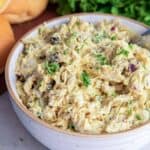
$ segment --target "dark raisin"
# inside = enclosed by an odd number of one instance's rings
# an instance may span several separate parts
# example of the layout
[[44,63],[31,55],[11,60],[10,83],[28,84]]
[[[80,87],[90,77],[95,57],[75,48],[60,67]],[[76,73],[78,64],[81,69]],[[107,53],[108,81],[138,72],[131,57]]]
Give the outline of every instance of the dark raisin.
[[21,52],[25,55],[29,54],[28,53],[29,44],[28,46],[28,44],[24,44],[23,52]]
[[64,62],[60,62],[59,65],[61,67],[67,64]]
[[129,71],[132,72],[136,71],[137,69],[136,65],[132,64],[130,64],[129,67]]
[[45,105],[48,105],[49,100],[49,96],[47,91],[46,93],[45,90],[42,94],[43,101]]
[[56,53],[51,54],[48,59],[49,62],[51,63],[55,62],[59,62],[59,57],[58,52],[54,52]]
[[60,40],[59,37],[52,37],[54,36],[50,37],[50,39],[49,40],[52,45],[59,44]]
[[79,83],[78,86],[81,87],[82,87],[82,83]]
[[52,79],[48,84],[47,87],[48,90],[52,90],[56,83],[56,81]]
[[110,117],[109,116],[109,120],[112,120],[114,118]]
[[38,59],[42,60],[46,59],[46,55],[42,55],[38,57],[40,58]]
[[111,29],[111,31],[115,31],[116,27],[114,26],[112,26]]
[[75,127],[72,121],[70,120],[68,124],[68,129],[75,131]]
[[21,82],[25,82],[25,77],[22,75],[16,74],[16,76],[17,80]]
[[38,83],[38,81],[36,80],[34,80],[32,85],[31,89],[34,89]]

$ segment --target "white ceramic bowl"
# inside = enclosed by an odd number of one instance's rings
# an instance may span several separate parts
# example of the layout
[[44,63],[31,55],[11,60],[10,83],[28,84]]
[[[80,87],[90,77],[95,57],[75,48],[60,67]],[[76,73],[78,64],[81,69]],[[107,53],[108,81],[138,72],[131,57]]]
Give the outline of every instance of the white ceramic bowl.
[[[18,117],[24,126],[32,135],[34,137],[40,142],[52,150],[101,150],[99,149],[106,150],[134,150],[139,149],[150,142],[150,124],[147,123],[137,128],[123,132],[119,133],[112,134],[94,135],[88,135],[66,131],[51,126],[39,119],[32,115],[22,103],[17,93],[15,84],[16,80],[15,75],[15,66],[18,55],[22,52],[23,48],[23,44],[19,41],[18,41],[11,52],[7,61],[5,73],[6,77],[6,81],[9,93],[10,93],[10,99],[12,103],[14,109]],[[73,14],[76,15],[81,18],[80,19],[94,23],[94,22],[105,19],[110,20],[115,18],[119,18],[121,22],[133,30],[139,33],[146,31],[147,27],[142,24],[127,18],[103,14],[88,13],[80,14]],[[67,22],[70,16],[71,15],[67,16],[61,17],[46,22],[47,26],[51,28],[52,27]],[[26,34],[23,38],[28,38],[37,34],[37,30],[39,26],[38,26]]]

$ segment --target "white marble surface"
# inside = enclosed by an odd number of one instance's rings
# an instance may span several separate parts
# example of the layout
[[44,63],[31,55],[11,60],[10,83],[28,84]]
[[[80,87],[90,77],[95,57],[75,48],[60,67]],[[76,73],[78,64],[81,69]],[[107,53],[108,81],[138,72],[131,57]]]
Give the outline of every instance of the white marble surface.
[[[5,95],[0,96],[0,150],[49,150],[43,146],[34,139],[26,130],[19,121],[16,116],[16,115],[13,110],[9,100],[8,99],[8,93],[3,94]],[[141,150],[150,150],[150,144],[142,148]]]

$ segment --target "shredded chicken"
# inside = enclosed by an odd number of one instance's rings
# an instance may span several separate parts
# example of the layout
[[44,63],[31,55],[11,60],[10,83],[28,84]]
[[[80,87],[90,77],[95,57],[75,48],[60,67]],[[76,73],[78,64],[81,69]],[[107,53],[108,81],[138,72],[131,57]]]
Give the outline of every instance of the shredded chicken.
[[96,24],[92,24],[81,20],[78,18],[72,17],[69,22],[54,28],[48,28],[45,26],[41,26],[37,35],[24,41],[24,50],[20,55],[16,64],[16,84],[19,96],[21,97],[22,101],[33,114],[50,124],[59,128],[76,132],[95,134],[100,134],[104,132],[113,133],[133,128],[150,120],[150,51],[135,44],[131,44],[130,42],[132,38],[131,31],[126,27],[115,20],[109,21],[103,21]]

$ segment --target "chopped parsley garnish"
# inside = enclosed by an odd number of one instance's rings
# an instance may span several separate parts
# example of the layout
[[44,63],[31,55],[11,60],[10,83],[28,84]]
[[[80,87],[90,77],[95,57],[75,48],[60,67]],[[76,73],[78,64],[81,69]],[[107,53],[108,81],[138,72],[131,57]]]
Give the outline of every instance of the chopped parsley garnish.
[[107,65],[108,63],[108,61],[106,57],[102,54],[96,54],[96,58],[98,62],[102,65]]
[[127,111],[127,114],[130,115],[132,114],[132,109],[130,107]]
[[131,105],[133,102],[133,100],[129,100],[128,103],[128,105]]
[[129,51],[123,48],[119,49],[119,51],[117,53],[117,55],[122,55],[127,57],[129,55]]
[[150,118],[150,108],[147,108],[144,110],[148,111],[149,115],[149,120]]
[[81,52],[80,51],[80,48],[76,48],[77,53]]
[[76,24],[78,26],[82,23],[79,21],[77,21]]
[[105,33],[107,32],[100,32],[102,33],[97,33],[93,36],[92,40],[94,43],[98,43],[103,39],[108,37],[109,36]]
[[115,35],[111,37],[111,40],[116,40],[117,38]]
[[64,50],[63,54],[66,55],[67,55],[68,51],[69,50]]
[[130,116],[132,113],[133,107],[132,109],[133,100],[129,100],[128,103],[128,107],[127,114]]
[[77,32],[73,32],[69,34],[71,35],[67,37],[69,38],[66,39],[66,43],[67,45],[71,45],[76,39],[78,34]]
[[71,34],[71,38],[76,38],[78,34],[76,33],[78,32],[74,32],[72,33]]
[[42,33],[42,28],[39,28],[38,30],[38,34],[41,35]]
[[116,97],[117,95],[118,94],[114,91],[111,95],[112,97]]
[[97,34],[93,36],[95,37],[92,38],[92,40],[94,43],[99,43],[102,38],[101,34]]
[[84,85],[84,86],[88,87],[91,83],[90,77],[86,71],[83,71],[81,75],[81,79]]
[[137,120],[142,120],[141,116],[138,114],[135,115],[135,116]]
[[133,48],[133,44],[130,43],[129,46],[130,50],[131,49]]
[[82,44],[81,47],[77,47],[76,50],[79,54],[80,50],[82,50],[84,46],[84,44]]
[[98,66],[96,66],[95,69],[98,70],[101,68]]
[[49,74],[51,75],[56,74],[54,73],[58,71],[60,67],[58,63],[56,62],[51,62],[53,63],[46,62],[45,65],[45,70],[46,70],[48,74]]

